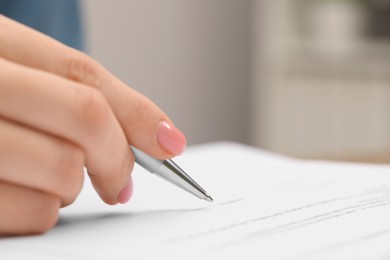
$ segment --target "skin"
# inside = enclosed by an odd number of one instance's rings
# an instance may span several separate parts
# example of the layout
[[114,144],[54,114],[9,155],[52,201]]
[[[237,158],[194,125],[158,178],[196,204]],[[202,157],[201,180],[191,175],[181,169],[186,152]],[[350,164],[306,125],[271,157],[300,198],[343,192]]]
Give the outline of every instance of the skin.
[[[135,160],[128,144],[130,144],[159,159],[165,159],[181,153],[185,146],[185,138],[174,126],[171,120],[150,100],[122,82],[91,58],[42,34],[0,15],[0,235],[25,235],[45,232],[54,226],[58,219],[59,208],[69,205],[77,198],[83,184],[83,166],[88,169],[89,176],[98,194],[105,203],[113,205],[126,200],[120,197],[131,195],[131,174]],[[159,130],[162,124],[171,126],[173,132],[169,140],[176,144],[176,149],[170,149],[159,142]]]

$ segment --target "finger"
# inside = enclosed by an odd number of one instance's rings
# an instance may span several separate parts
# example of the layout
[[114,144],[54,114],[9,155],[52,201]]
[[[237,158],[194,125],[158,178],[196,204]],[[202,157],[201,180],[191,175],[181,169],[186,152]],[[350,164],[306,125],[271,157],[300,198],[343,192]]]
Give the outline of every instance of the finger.
[[68,205],[74,201],[81,190],[83,181],[83,176],[84,154],[82,150],[73,144],[59,139],[13,123],[0,118],[0,180],[49,193],[61,198],[63,207]]
[[47,231],[55,225],[58,219],[58,210],[60,206],[60,199],[56,196],[35,190],[2,182],[0,182],[0,235],[24,235],[42,233]]
[[[129,143],[149,154],[160,159],[171,157],[182,153],[186,145],[186,140],[183,134],[175,127],[170,119],[152,102],[147,98],[136,91],[128,87],[122,82],[116,78],[96,62],[87,56],[77,51],[63,45],[50,38],[28,28],[4,17],[0,17],[0,43],[0,56],[18,63],[48,71],[96,88],[103,93],[113,110],[121,125],[124,130]],[[23,35],[24,40],[20,41],[20,35]]]
[[101,198],[108,204],[116,204],[119,193],[128,184],[133,165],[133,158],[124,133],[106,101],[99,91],[76,82],[68,80],[52,74],[22,66],[5,60],[0,59],[0,113],[3,117],[67,140],[82,148],[85,154],[86,166],[92,174],[92,181]]

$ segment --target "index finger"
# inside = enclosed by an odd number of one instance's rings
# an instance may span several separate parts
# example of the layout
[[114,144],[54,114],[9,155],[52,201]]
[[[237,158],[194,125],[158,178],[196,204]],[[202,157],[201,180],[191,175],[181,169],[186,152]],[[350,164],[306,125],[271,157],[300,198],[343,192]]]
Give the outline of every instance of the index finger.
[[129,87],[114,76],[98,63],[86,55],[62,44],[53,39],[7,18],[0,15],[0,57],[25,65],[47,71],[96,88],[104,95],[123,129],[130,144],[159,159],[166,159],[182,153],[186,145],[186,140],[183,134],[174,125],[167,115],[151,101],[140,93]]

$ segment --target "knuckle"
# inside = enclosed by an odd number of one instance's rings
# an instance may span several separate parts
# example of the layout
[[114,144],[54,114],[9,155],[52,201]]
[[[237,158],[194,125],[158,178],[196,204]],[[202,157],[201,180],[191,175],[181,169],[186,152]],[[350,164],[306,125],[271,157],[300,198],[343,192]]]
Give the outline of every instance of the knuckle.
[[5,235],[26,235],[43,233],[49,230],[57,223],[60,204],[60,200],[57,196],[35,189],[11,184],[4,182],[0,182],[0,208],[3,214],[0,214],[0,236]]
[[102,94],[98,90],[91,88],[84,88],[78,92],[80,92],[76,102],[79,103],[76,105],[79,118],[79,124],[86,135],[84,138],[88,138],[102,132],[102,129],[106,129],[110,119],[111,114],[111,110],[106,100]]
[[46,232],[52,228],[56,224],[58,220],[59,200],[52,195],[42,193],[37,200],[35,207],[32,207],[29,213],[30,219],[33,220],[31,224],[30,231],[29,233],[38,234]]
[[63,63],[61,65],[62,70],[66,70],[62,73],[68,78],[75,81],[82,82],[96,86],[99,84],[99,64],[87,55],[79,51],[73,49],[69,49],[64,57]]
[[56,187],[58,187],[56,191],[62,199],[62,207],[70,204],[76,199],[82,188],[84,174],[83,176],[84,155],[83,151],[79,148],[75,146],[66,144],[61,151],[60,155],[58,156],[56,162],[57,166],[57,182]]

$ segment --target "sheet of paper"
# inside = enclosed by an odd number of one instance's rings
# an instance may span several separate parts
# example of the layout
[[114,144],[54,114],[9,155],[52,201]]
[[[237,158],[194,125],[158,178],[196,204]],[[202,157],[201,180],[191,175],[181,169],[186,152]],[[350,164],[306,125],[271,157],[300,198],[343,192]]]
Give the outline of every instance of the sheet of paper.
[[390,259],[390,167],[297,160],[265,152],[238,144],[219,143],[191,148],[176,161],[214,197],[214,204],[199,200],[139,168],[134,171],[135,194],[130,204],[112,207],[102,204],[87,181],[80,197],[75,204],[62,210],[58,225],[48,233],[40,236],[0,239],[0,259],[113,259],[117,258],[136,259],[299,259]]

